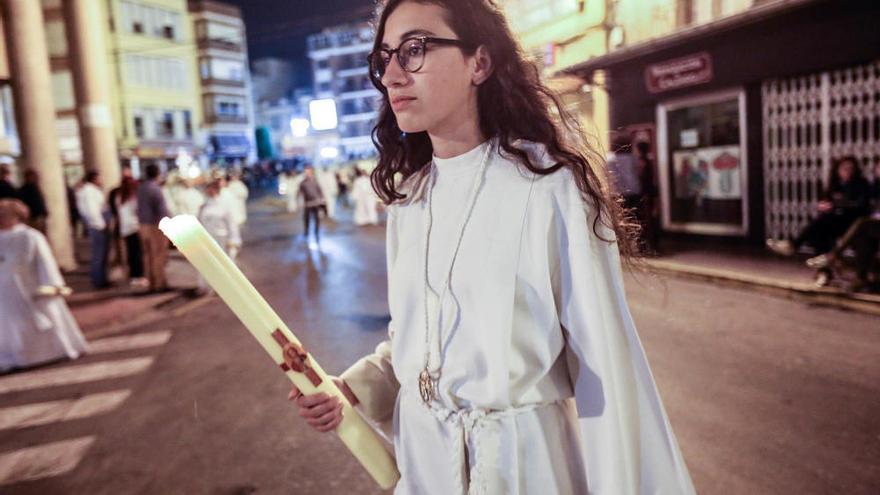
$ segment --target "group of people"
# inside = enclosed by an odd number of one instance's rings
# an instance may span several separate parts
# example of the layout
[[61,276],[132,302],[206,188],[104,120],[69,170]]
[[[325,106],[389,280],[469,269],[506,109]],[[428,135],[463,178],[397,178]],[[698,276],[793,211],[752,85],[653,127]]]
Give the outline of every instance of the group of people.
[[[93,171],[87,173],[82,184],[76,188],[76,204],[79,215],[87,231],[90,242],[90,278],[95,289],[109,286],[108,267],[108,255],[112,246],[116,247],[117,259],[126,261],[129,282],[133,285],[146,287],[149,291],[158,292],[169,290],[165,271],[168,253],[168,240],[157,227],[161,218],[178,214],[191,214],[201,219],[214,230],[213,234],[236,246],[241,244],[237,229],[246,219],[245,201],[248,195],[247,187],[235,176],[213,178],[202,193],[193,181],[176,177],[163,179],[158,165],[150,164],[145,167],[145,180],[136,180],[129,169],[124,169],[121,184],[104,195],[100,174]],[[224,218],[222,226],[217,223],[218,214]]]
[[657,200],[658,190],[655,182],[654,163],[651,157],[650,144],[644,141],[632,142],[629,135],[619,131],[612,136],[612,152],[606,159],[608,173],[614,192],[619,196],[628,215],[639,227],[639,241],[641,252],[646,255],[656,255],[659,250],[659,204]]
[[304,226],[303,237],[307,239],[311,231],[316,241],[320,241],[320,218],[322,214],[330,219],[337,219],[337,204],[354,208],[353,220],[356,225],[376,225],[378,221],[378,198],[373,191],[368,174],[358,167],[342,168],[335,171],[328,169],[317,170],[311,166],[306,166],[301,174],[289,170],[282,179],[284,183],[284,190],[287,197],[287,212],[294,212],[302,210]]
[[28,218],[25,220],[28,225],[44,233],[45,233],[47,212],[45,201],[38,184],[38,176],[37,172],[31,169],[24,170],[23,183],[20,187],[15,187],[10,180],[11,172],[8,165],[0,165],[0,199],[18,199],[24,203],[28,208]]
[[810,246],[816,254],[805,262],[818,271],[817,284],[826,285],[833,276],[835,266],[843,260],[844,254],[850,250],[855,254],[854,263],[856,278],[855,289],[860,289],[880,282],[877,277],[880,272],[880,262],[877,257],[880,244],[880,161],[874,163],[872,183],[865,178],[857,159],[852,156],[846,156],[836,161],[832,169],[827,188],[817,206],[817,216],[792,240],[767,240],[768,247],[776,253],[786,256],[793,256],[802,246]]

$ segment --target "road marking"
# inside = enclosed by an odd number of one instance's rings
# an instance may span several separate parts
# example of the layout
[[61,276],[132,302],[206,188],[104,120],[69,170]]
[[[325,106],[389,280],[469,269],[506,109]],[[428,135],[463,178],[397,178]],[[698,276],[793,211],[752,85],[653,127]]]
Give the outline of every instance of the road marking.
[[88,436],[74,439],[50,443],[35,447],[31,447],[0,455],[0,485],[3,485],[63,475],[73,470],[79,463],[88,449],[95,442],[96,436]]
[[154,357],[140,357],[80,365],[67,366],[59,368],[19,373],[0,378],[0,394],[57,386],[77,384],[113,378],[125,377],[145,371],[154,361]]
[[102,338],[89,343],[89,354],[95,354],[116,352],[160,346],[166,344],[170,339],[172,332],[167,330],[159,331],[135,334],[122,336]]
[[92,394],[75,399],[60,400],[9,407],[0,409],[0,430],[17,429],[91,417],[106,413],[116,409],[131,395],[131,390],[118,390],[108,392]]

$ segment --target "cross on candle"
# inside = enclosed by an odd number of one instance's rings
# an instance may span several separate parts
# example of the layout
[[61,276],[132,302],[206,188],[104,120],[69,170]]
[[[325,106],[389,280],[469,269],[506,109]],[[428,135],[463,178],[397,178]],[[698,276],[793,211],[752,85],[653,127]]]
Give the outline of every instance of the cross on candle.
[[284,362],[280,365],[283,371],[291,370],[305,374],[312,384],[316,387],[322,383],[322,380],[312,367],[308,363],[308,355],[304,348],[289,341],[280,329],[277,329],[272,332],[272,336],[277,343],[282,347]]

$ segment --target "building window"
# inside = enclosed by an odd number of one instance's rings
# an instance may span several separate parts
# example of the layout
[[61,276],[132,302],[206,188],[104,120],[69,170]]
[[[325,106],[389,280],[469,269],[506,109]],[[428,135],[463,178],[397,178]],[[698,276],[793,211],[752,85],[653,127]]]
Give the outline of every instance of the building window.
[[120,1],[121,9],[122,25],[126,26],[127,31],[133,34],[145,35],[159,37],[171,40],[179,40],[181,14],[177,12],[130,1]]
[[732,235],[745,235],[748,230],[748,199],[745,130],[745,95],[740,90],[703,96],[661,105],[658,110],[659,140],[658,155],[661,184],[664,229],[703,234]]
[[165,111],[162,114],[161,118],[157,121],[156,132],[157,137],[166,138],[174,138],[174,116],[172,112]]
[[135,136],[139,138],[145,138],[144,125],[144,120],[142,116],[138,115],[134,117],[133,122],[134,132]]
[[128,83],[134,86],[140,86],[168,90],[187,90],[186,65],[183,60],[173,58],[142,55],[126,55],[125,61]]
[[183,111],[184,123],[184,128],[186,135],[186,137],[191,138],[193,134],[191,113],[188,109]]

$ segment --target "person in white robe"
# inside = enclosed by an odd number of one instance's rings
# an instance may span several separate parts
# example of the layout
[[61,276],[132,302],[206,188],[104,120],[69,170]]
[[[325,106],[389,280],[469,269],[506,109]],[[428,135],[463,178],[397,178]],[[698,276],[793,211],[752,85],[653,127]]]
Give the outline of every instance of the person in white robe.
[[[205,190],[206,200],[201,206],[198,213],[198,219],[209,233],[235,262],[242,245],[239,226],[235,219],[233,211],[228,202],[223,200],[220,194],[221,188],[221,181],[215,180],[207,185]],[[200,274],[198,278],[198,291],[203,292],[210,292],[207,282]]]
[[87,351],[87,344],[63,298],[70,290],[65,283],[46,239],[40,232],[23,223],[28,218],[27,207],[18,200],[4,199],[0,201],[0,316],[0,372],[33,366],[63,359],[76,359]]
[[350,196],[354,203],[354,211],[353,220],[355,224],[359,226],[366,225],[376,225],[378,222],[377,203],[377,199],[370,183],[369,177],[360,169],[356,169],[356,178],[352,185]]
[[246,203],[249,193],[247,186],[240,180],[239,174],[236,172],[229,176],[226,185],[225,191],[227,191],[231,209],[232,209],[233,218],[239,227],[245,223],[247,219],[247,210]]
[[[524,60],[501,12],[487,2],[469,2],[467,9],[453,8],[461,3],[389,0],[381,10],[370,68],[373,80],[383,93],[383,109],[376,134],[380,151],[376,191],[388,206],[386,242],[390,317],[388,339],[334,380],[357,401],[356,410],[392,440],[400,476],[395,495],[434,494],[692,495],[696,492],[658,392],[626,302],[619,250],[630,253],[631,233],[618,220],[622,214],[604,188],[588,157],[596,155],[574,141],[578,128],[558,102],[547,98],[532,66]],[[322,393],[304,394],[294,387],[290,395],[308,424],[320,431],[331,431],[341,420],[337,400]]]
[[183,214],[197,216],[200,209],[205,200],[204,194],[194,185],[192,180],[186,179],[181,181],[179,189],[177,193],[177,214]]
[[316,178],[325,199],[326,216],[331,219],[336,219],[336,204],[339,191],[335,173],[327,167],[320,170],[316,170]]

